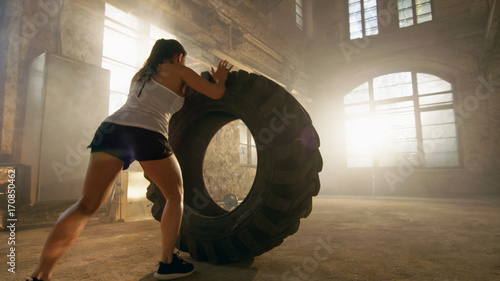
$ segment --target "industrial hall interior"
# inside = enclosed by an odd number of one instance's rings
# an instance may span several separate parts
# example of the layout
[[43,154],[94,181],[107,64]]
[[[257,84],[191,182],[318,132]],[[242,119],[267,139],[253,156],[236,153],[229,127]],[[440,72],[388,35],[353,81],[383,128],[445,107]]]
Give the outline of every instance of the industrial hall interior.
[[[186,263],[194,264],[194,272],[180,280],[298,281],[303,280],[369,280],[434,281],[500,280],[500,0],[1,0],[0,7],[0,280],[12,281],[29,279],[38,267],[48,238],[63,235],[54,227],[71,210],[82,204],[82,195],[94,186],[90,175],[101,180],[110,172],[90,168],[99,154],[117,161],[113,154],[91,152],[90,145],[107,138],[103,120],[135,101],[150,99],[151,106],[161,107],[163,101],[148,94],[157,88],[174,93],[166,83],[185,72],[150,77],[151,84],[144,82],[136,98],[136,72],[145,69],[154,45],[162,39],[182,44],[186,52],[179,60],[158,62],[154,71],[172,65],[191,71],[201,85],[225,89],[221,98],[208,97],[197,84],[184,81],[177,93],[183,103],[163,106],[177,109],[162,117],[169,122],[162,137],[174,156],[168,156],[179,172],[180,218],[175,251]],[[157,281],[165,234],[165,220],[171,199],[157,178],[172,178],[171,168],[150,174],[145,161],[135,161],[119,170],[106,189],[97,190],[104,196],[94,211],[89,211],[86,226],[55,266],[50,280],[108,280]],[[219,70],[227,59],[227,79],[221,86]],[[137,149],[151,149],[145,137],[138,135]],[[136,113],[155,114],[137,106]]]

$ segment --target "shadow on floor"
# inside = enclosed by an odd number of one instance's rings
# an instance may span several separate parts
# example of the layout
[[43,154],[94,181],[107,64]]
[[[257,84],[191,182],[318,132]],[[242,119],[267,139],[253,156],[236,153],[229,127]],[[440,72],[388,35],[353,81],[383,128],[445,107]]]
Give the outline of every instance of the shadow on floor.
[[[207,280],[225,280],[250,281],[254,280],[258,272],[257,268],[253,266],[254,259],[252,258],[247,260],[232,264],[220,265],[215,265],[207,263],[203,263],[195,262],[195,272],[191,275],[181,279],[186,281]],[[141,281],[156,281],[153,275],[153,272],[138,280]]]

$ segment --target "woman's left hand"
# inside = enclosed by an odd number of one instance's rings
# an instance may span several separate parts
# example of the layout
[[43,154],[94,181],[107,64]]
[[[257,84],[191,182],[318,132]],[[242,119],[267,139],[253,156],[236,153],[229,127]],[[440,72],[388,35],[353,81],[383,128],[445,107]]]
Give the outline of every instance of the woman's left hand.
[[227,60],[221,60],[219,63],[219,64],[216,71],[215,72],[213,66],[211,69],[213,79],[218,83],[225,83],[226,80],[229,73],[233,66],[229,66],[229,64]]

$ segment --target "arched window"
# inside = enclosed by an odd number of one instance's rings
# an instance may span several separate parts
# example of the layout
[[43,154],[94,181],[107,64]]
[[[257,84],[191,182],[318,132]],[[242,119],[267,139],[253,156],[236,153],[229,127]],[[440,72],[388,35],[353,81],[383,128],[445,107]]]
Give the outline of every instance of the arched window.
[[451,84],[434,75],[412,72],[401,72],[381,76],[374,78],[352,90],[344,99],[346,140],[347,167],[385,167],[398,166],[410,162],[412,166],[429,167],[455,167],[459,165],[459,157],[457,139],[457,128],[455,120],[453,88]]

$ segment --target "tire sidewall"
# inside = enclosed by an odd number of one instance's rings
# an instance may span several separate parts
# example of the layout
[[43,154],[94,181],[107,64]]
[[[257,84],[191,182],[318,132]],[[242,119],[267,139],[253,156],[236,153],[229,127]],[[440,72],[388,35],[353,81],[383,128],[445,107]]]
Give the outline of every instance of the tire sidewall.
[[[199,201],[200,197],[194,198],[185,198],[184,203],[184,211],[181,234],[196,237],[202,240],[221,240],[234,235],[241,229],[252,223],[252,217],[258,214],[264,200],[270,189],[269,184],[273,176],[272,172],[274,164],[273,160],[274,150],[267,139],[264,142],[255,137],[262,128],[268,128],[267,119],[258,113],[260,109],[240,93],[228,90],[221,100],[212,100],[201,97],[202,101],[186,109],[172,125],[172,139],[176,138],[179,143],[183,143],[185,128],[189,128],[201,118],[206,118],[207,114],[228,113],[243,121],[254,137],[258,150],[258,161],[255,178],[249,193],[241,204],[232,211],[220,216],[212,217],[203,214],[203,205],[193,200]],[[204,182],[199,182],[194,186],[184,186],[185,190],[197,190],[200,196],[206,195],[206,188]],[[199,174],[201,171],[183,170],[183,177],[191,177],[193,173]],[[195,153],[205,153],[209,141],[202,140],[204,151],[195,148]],[[176,124],[181,124],[181,128],[176,128]],[[203,200],[212,200],[211,198],[200,198]],[[184,160],[179,156],[180,164]],[[249,93],[254,96],[259,93]],[[190,116],[189,120],[183,118]]]

